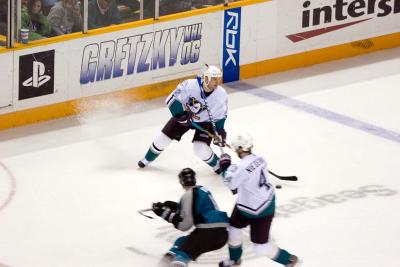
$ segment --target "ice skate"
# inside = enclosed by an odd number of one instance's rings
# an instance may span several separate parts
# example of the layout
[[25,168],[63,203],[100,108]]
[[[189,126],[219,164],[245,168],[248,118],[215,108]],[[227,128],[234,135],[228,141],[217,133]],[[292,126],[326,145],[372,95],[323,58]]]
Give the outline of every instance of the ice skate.
[[151,162],[147,161],[144,157],[142,160],[138,161],[138,165],[140,168],[144,168]]
[[161,259],[158,264],[158,267],[169,267],[174,257],[175,256],[170,253],[166,253]]
[[297,256],[293,255],[291,255],[289,259],[289,263],[284,266],[289,267],[299,267],[301,263],[301,262]]
[[221,267],[232,267],[239,266],[241,265],[241,261],[240,259],[237,261],[232,260],[228,259],[228,260],[221,261],[218,266]]

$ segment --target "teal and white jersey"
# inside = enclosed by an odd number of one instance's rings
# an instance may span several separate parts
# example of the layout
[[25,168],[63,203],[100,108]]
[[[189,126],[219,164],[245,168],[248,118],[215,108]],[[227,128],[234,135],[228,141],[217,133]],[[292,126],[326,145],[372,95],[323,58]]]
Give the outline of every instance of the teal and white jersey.
[[[175,90],[167,97],[166,102],[173,116],[182,113],[186,110],[190,110],[194,114],[193,121],[198,122],[207,122],[211,120],[205,107],[205,102],[202,96],[202,89],[197,79],[188,79],[179,84]],[[206,97],[208,107],[215,121],[226,119],[228,106],[227,107],[228,97],[224,87],[218,86],[211,94]]]
[[183,231],[189,230],[193,225],[197,228],[206,228],[227,227],[229,224],[229,220],[226,212],[220,211],[213,197],[209,191],[205,187],[201,186],[196,186],[189,190],[182,196],[178,206],[179,206],[178,211],[183,220],[175,226],[176,228]]
[[224,184],[232,190],[237,190],[238,197],[236,205],[239,210],[246,215],[252,216],[265,215],[266,212],[274,212],[274,197],[275,193],[273,185],[269,183],[268,179],[267,162],[261,157],[251,154],[241,159],[237,164],[230,165],[226,171],[222,173]]

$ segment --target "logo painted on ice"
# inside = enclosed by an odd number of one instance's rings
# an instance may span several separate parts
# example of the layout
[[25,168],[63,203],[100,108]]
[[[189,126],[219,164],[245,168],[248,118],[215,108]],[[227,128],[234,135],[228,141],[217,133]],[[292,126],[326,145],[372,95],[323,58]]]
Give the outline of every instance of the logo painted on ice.
[[240,36],[241,14],[241,8],[236,8],[234,9],[226,10],[224,14],[224,28],[223,51],[223,76],[224,82],[228,82],[235,81],[239,79],[239,72],[240,68],[239,64],[240,46]]
[[[298,42],[330,32],[354,25],[363,22],[367,21],[375,17],[385,17],[390,15],[400,13],[400,0],[334,0],[332,5],[322,5],[322,1],[315,1],[315,8],[310,7],[312,4],[310,0],[306,0],[303,4],[302,19],[302,28],[304,29],[313,26],[322,26],[322,27],[285,36],[293,42]],[[345,21],[345,23],[331,26],[326,26],[331,23]],[[361,18],[355,21],[348,21],[354,18]]]
[[47,75],[45,75],[45,66],[43,63],[36,61],[34,61],[33,64],[33,71],[32,74],[34,75],[23,82],[23,86],[28,87],[33,87],[38,88],[47,82],[51,79],[51,76]]
[[117,40],[110,40],[99,43],[88,44],[83,50],[80,79],[80,84],[86,84],[120,77],[137,73],[141,73],[153,70],[176,66],[177,64],[184,65],[195,63],[199,60],[202,35],[202,23],[194,24],[173,28],[132,36],[124,37]]

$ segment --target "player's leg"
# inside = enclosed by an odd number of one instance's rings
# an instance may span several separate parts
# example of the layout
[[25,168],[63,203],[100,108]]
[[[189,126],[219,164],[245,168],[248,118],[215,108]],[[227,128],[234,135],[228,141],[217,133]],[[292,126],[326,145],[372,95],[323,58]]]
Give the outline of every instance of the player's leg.
[[168,252],[164,254],[164,255],[161,259],[158,265],[160,267],[169,267],[174,259],[176,254],[180,249],[180,247],[183,243],[187,237],[186,236],[182,236],[182,237],[177,238],[173,245]]
[[209,228],[201,229],[197,228],[187,236],[187,237],[180,246],[179,251],[177,251],[174,260],[171,262],[177,266],[185,266],[192,260],[196,260],[201,254],[219,249],[223,247],[226,243],[228,238],[228,234],[225,227],[220,227],[216,228]]
[[272,260],[288,267],[296,266],[298,262],[298,258],[285,250],[280,248],[275,244],[269,241],[269,233],[274,214],[259,218],[254,218],[250,219],[250,237],[253,244],[253,250],[257,256],[266,256]]
[[272,260],[283,265],[287,267],[290,267],[299,266],[300,262],[297,256],[292,254],[291,254],[285,250],[280,248],[275,244],[274,245],[272,242],[268,242],[263,244],[258,244],[254,243],[253,245],[253,249],[256,255],[259,256],[266,256]]
[[138,162],[138,167],[143,168],[149,164],[157,158],[170,143],[171,143],[172,139],[162,132],[159,133],[159,134],[154,140],[150,146],[144,158],[142,159]]
[[229,259],[220,262],[219,265],[221,267],[236,266],[240,266],[241,262],[242,251],[242,229],[246,227],[249,223],[248,218],[242,215],[238,210],[236,206],[235,206],[230,218],[230,222],[228,243],[229,255]]
[[[212,139],[211,137],[210,137],[205,133],[199,130],[196,130],[193,139],[193,149],[196,156],[198,157],[211,167],[212,167],[214,171],[218,174],[220,173],[218,161],[219,161],[219,157],[214,153],[210,146]],[[210,130],[209,124],[201,124],[201,126],[207,130]]]
[[157,158],[171,142],[174,138],[175,140],[180,141],[181,137],[191,128],[187,126],[183,126],[177,122],[175,118],[171,118],[164,127],[159,135],[155,139],[149,148],[144,158],[138,162],[138,167],[143,168],[149,164]]

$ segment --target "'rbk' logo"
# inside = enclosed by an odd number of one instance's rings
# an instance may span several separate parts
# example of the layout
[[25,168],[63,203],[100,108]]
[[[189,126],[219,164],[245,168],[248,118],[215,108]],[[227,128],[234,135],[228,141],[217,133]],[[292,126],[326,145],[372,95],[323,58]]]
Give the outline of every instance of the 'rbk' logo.
[[228,54],[228,58],[224,61],[224,66],[227,66],[231,61],[236,67],[237,63],[235,58],[235,54],[239,51],[236,48],[236,35],[238,34],[239,24],[239,13],[228,11],[227,10],[227,15],[229,18],[228,23],[227,21],[226,29],[225,44],[227,48],[226,50]]
[[[310,0],[306,0],[303,4],[302,19],[302,28],[304,29],[313,26],[322,26],[321,28],[288,35],[287,38],[294,42],[305,40],[322,34],[340,29],[372,19],[375,17],[384,17],[393,14],[400,13],[400,0],[335,0],[333,5],[321,5],[322,1],[314,1],[315,6],[319,6],[312,9]],[[349,21],[338,25],[328,26],[331,23],[345,21]],[[360,18],[357,20],[350,20],[354,18]]]
[[239,65],[240,45],[240,36],[241,14],[241,8],[233,8],[235,9],[225,10],[224,17],[223,55],[223,63],[222,61],[223,69],[223,82],[230,82],[235,81],[239,79],[240,63]]
[[23,82],[23,86],[26,86],[38,88],[42,85],[49,81],[52,78],[48,75],[45,75],[45,66],[43,63],[36,61],[34,61],[33,64],[33,76],[29,78]]
[[19,100],[31,98],[54,93],[54,50],[53,50],[21,56],[20,55],[19,64]]

